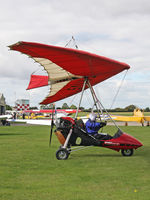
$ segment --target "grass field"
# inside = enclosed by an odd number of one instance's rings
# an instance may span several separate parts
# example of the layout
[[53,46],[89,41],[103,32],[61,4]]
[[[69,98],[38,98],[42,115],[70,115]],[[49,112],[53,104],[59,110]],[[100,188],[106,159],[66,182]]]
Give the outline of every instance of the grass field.
[[[123,157],[119,151],[119,153],[105,148],[91,147],[85,150],[78,151],[71,154],[68,160],[56,160],[55,153],[59,146],[56,136],[53,136],[52,146],[49,148],[49,126],[11,126],[9,127],[0,127],[0,200],[50,200],[103,200],[150,200],[150,127],[121,127],[124,131],[132,135],[141,141],[145,145],[134,152],[136,153],[131,157]],[[107,126],[105,130],[109,132],[112,127]]]

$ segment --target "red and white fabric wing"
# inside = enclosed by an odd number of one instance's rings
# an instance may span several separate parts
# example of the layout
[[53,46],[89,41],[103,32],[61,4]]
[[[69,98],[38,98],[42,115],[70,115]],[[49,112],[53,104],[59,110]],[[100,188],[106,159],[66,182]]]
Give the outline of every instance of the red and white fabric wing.
[[[41,44],[37,43],[23,42],[19,42],[10,46],[10,50],[15,50],[20,52],[26,54],[31,57],[37,62],[41,64],[48,73],[48,80],[45,79],[41,80],[41,85],[37,80],[37,87],[44,86],[46,80],[50,87],[50,91],[48,95],[40,104],[48,104],[57,101],[75,94],[81,91],[85,76],[87,77],[92,85],[94,85],[103,81],[121,72],[122,71],[130,68],[130,66],[124,63],[120,62],[101,56],[87,52],[79,50],[67,48]],[[32,84],[29,84],[28,90],[32,88]]]

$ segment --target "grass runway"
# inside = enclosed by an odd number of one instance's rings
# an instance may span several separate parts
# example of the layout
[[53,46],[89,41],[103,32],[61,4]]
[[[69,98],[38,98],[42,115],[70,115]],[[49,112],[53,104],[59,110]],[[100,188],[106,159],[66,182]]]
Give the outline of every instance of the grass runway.
[[[0,200],[60,200],[115,200],[150,200],[150,127],[121,127],[121,129],[137,138],[142,142],[144,146],[136,150],[133,156],[129,157],[123,157],[119,151],[119,153],[115,151],[99,147],[91,147],[87,149],[75,152],[71,154],[68,160],[57,160],[55,156],[56,151],[60,145],[55,135],[53,135],[51,147],[49,149],[49,137],[50,127],[46,126],[12,126],[8,127],[0,127]],[[104,132],[109,132],[112,128],[111,126],[107,126]]]

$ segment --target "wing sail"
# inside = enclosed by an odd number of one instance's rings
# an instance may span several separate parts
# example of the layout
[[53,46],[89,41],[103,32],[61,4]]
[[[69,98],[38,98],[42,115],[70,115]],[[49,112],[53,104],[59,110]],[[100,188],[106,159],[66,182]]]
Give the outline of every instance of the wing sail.
[[130,66],[124,63],[120,62],[101,56],[87,52],[75,49],[60,47],[50,45],[46,45],[37,43],[25,42],[19,42],[15,44],[10,46],[9,46],[11,50],[15,50],[27,55],[33,58],[37,62],[41,64],[48,73],[48,83],[51,85],[50,92],[46,98],[40,104],[48,104],[57,101],[75,94],[82,90],[82,86],[84,79],[84,77],[88,77],[92,86],[103,81],[121,72],[130,68]]

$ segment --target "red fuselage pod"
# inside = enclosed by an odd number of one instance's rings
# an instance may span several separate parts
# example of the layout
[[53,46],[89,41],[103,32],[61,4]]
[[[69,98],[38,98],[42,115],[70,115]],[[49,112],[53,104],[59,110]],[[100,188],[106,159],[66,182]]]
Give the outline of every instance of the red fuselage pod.
[[132,136],[128,134],[124,133],[119,136],[119,137],[108,140],[102,140],[104,141],[103,146],[104,147],[112,149],[118,151],[121,149],[136,149],[142,146],[143,146],[143,144]]

